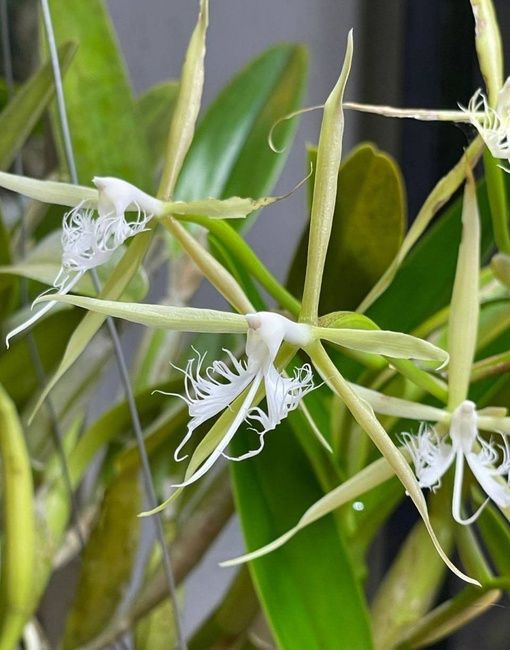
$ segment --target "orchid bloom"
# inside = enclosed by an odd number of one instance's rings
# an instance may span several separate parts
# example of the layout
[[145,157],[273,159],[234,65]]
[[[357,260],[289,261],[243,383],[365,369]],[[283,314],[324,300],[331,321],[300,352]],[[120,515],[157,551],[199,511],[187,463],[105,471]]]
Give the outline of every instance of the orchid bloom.
[[[87,200],[82,201],[63,216],[61,243],[62,247],[62,256],[61,267],[52,286],[61,294],[68,294],[87,271],[102,265],[108,261],[116,250],[129,238],[144,230],[152,217],[160,208],[161,203],[125,181],[109,177],[96,177],[92,180],[98,189],[97,217],[94,216],[94,210],[87,207]],[[7,348],[11,338],[31,326],[50,310],[55,303],[50,301],[30,318],[11,331],[6,338]],[[125,217],[125,212],[130,208],[135,208],[138,214],[134,221],[128,222]]]
[[494,157],[508,160],[510,156],[510,78],[508,78],[498,94],[498,100],[495,108],[490,107],[484,93],[479,89],[472,97],[465,112],[470,122],[477,130]]
[[[246,348],[246,360],[238,361],[230,351],[225,350],[232,367],[223,361],[216,360],[202,372],[205,355],[190,359],[183,371],[185,378],[185,396],[180,396],[187,404],[191,418],[187,428],[187,433],[175,452],[175,460],[181,461],[188,457],[180,454],[197,427],[230,406],[243,392],[247,391],[241,405],[228,429],[214,450],[195,473],[177,487],[187,486],[202,477],[221,456],[237,462],[252,457],[263,451],[265,434],[276,427],[291,411],[297,408],[301,399],[315,388],[311,367],[308,363],[295,370],[293,377],[288,377],[279,372],[274,364],[279,348],[284,341],[301,346],[307,345],[311,340],[310,328],[306,325],[295,323],[276,313],[260,312],[246,315],[248,326]],[[238,457],[230,457],[226,452],[227,447],[244,420],[259,437],[259,446]],[[266,409],[253,405],[259,388],[263,383],[267,404]]]
[[510,507],[510,487],[509,483],[510,461],[510,448],[505,434],[501,433],[502,444],[484,440],[478,433],[479,417],[474,403],[466,399],[455,409],[451,416],[449,438],[440,436],[432,426],[422,424],[416,437],[407,432],[402,434],[402,438],[411,456],[420,487],[436,490],[440,485],[442,477],[455,461],[455,475],[452,502],[452,515],[458,523],[467,525],[475,521],[485,504],[480,507],[471,517],[464,519],[461,514],[461,500],[464,466],[465,460],[485,493],[501,508]]

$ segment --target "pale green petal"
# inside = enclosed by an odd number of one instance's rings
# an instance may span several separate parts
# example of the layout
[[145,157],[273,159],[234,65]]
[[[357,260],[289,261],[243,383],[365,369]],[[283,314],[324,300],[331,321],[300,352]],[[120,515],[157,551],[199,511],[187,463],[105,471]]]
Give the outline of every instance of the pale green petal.
[[483,415],[478,412],[477,423],[479,429],[486,431],[498,432],[508,434],[510,435],[510,417],[498,417]]
[[87,201],[87,207],[93,208],[97,206],[98,198],[98,192],[95,188],[69,184],[60,182],[39,180],[19,175],[0,172],[0,186],[4,188],[18,193],[32,199],[47,203],[61,205],[69,207],[74,207],[83,201]]
[[206,49],[206,40],[209,6],[208,0],[200,0],[200,11],[196,25],[189,42],[181,72],[178,94],[173,111],[167,144],[164,165],[158,194],[158,198],[167,199],[171,197],[184,160],[194,135],[196,121],[200,110],[204,79],[204,61]]
[[242,556],[221,563],[221,566],[232,566],[253,560],[266,554],[280,547],[305,527],[349,502],[394,476],[394,470],[385,458],[380,458],[348,480],[328,493],[308,508],[297,524],[281,536],[270,543],[256,550]]
[[379,414],[421,421],[440,422],[447,422],[451,419],[451,414],[444,410],[428,405],[399,398],[386,395],[374,390],[366,388],[357,384],[349,383],[350,387]]
[[336,200],[338,177],[342,151],[342,142],[344,126],[344,119],[342,105],[344,92],[350,72],[353,52],[353,38],[351,29],[348,36],[346,51],[340,76],[325,104],[317,152],[313,198],[311,213],[307,263],[300,320],[312,323],[316,322],[323,274],[331,231]]
[[471,0],[471,4],[475,23],[475,42],[479,64],[487,89],[489,100],[492,106],[496,106],[498,94],[503,85],[503,75],[504,69],[502,41],[492,0]]
[[478,328],[479,312],[480,231],[480,227],[475,182],[472,174],[468,172],[465,186],[462,215],[462,237],[460,245],[451,303],[448,331],[448,347],[450,358],[448,373],[449,393],[448,407],[451,411],[467,398],[472,364],[475,352]]
[[67,303],[102,314],[123,319],[151,327],[182,331],[206,333],[235,333],[246,334],[248,327],[246,319],[243,315],[213,310],[182,307],[174,307],[155,304],[133,303],[103,300],[70,295],[55,295],[42,296],[35,302],[43,302],[48,300]]
[[365,330],[316,327],[314,331],[317,337],[351,349],[395,358],[434,361],[443,366],[448,360],[448,355],[445,351],[430,343],[407,334],[396,332],[380,330]]
[[263,197],[259,199],[245,198],[235,196],[224,199],[209,198],[187,202],[179,201],[165,203],[164,214],[189,215],[196,215],[220,219],[236,219],[243,218],[253,212],[271,204],[279,200],[284,197]]

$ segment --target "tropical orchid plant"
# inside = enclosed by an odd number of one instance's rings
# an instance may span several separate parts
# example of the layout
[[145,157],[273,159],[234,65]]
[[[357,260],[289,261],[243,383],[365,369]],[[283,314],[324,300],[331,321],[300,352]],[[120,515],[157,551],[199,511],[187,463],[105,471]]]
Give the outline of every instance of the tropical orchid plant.
[[[269,195],[286,156],[269,145],[275,133],[285,146],[291,144],[305,78],[305,54],[297,45],[273,47],[243,69],[200,119],[209,6],[202,0],[179,80],[156,86],[138,99],[133,99],[102,0],[42,0],[42,50],[50,58],[0,112],[0,185],[9,201],[18,196],[12,221],[0,220],[0,313],[6,349],[0,353],[0,442],[2,513],[0,592],[0,649],[61,647],[92,650],[106,647],[165,648],[397,649],[425,647],[453,633],[494,604],[510,586],[510,419],[508,412],[510,245],[506,195],[510,98],[504,77],[498,25],[491,0],[471,0],[480,68],[486,84],[459,110],[402,109],[343,101],[356,45],[350,31],[338,79],[324,105],[317,147],[309,151],[310,220],[284,286],[244,240],[246,224],[282,196]],[[405,236],[403,179],[393,158],[365,143],[342,157],[344,109],[374,112],[387,117],[468,122],[476,136],[451,171],[436,184]],[[247,548],[244,554],[221,563],[237,568],[225,597],[188,639],[183,630],[180,591],[187,592],[184,580],[237,512]],[[59,169],[48,160],[41,180],[9,169],[56,92],[50,120]],[[76,591],[56,637],[50,639],[39,607],[54,570],[70,571],[70,560],[80,557]],[[382,530],[397,529],[407,501],[412,503],[414,522],[380,576],[367,554]],[[118,365],[122,395],[99,415],[89,403],[98,395],[106,359]],[[223,310],[190,306],[204,277],[229,305]],[[129,370],[122,335],[125,320],[144,327]],[[488,202],[481,201],[473,171],[482,157]],[[98,89],[84,74],[90,67],[116,81]],[[87,110],[102,124],[102,142],[83,125]],[[153,279],[167,270],[164,295],[158,298]],[[456,582],[451,599],[442,590],[447,574]],[[367,575],[377,587],[369,606]],[[361,275],[345,259],[367,265]]]

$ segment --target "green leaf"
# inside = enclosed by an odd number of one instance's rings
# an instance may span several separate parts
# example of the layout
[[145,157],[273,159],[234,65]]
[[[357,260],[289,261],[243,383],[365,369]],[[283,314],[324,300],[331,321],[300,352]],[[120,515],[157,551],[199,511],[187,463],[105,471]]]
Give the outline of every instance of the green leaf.
[[[456,267],[456,258],[450,253],[459,247],[461,235],[461,200],[456,200],[446,211],[442,213],[437,221],[411,250],[399,269],[393,281],[380,298],[370,307],[368,314],[381,328],[409,332],[450,302]],[[477,196],[480,215],[481,235],[481,260],[485,259],[493,246],[492,230],[484,181],[478,183]],[[417,288],[419,288],[419,300],[415,300]]]
[[33,606],[34,561],[35,555],[35,529],[32,476],[29,456],[25,444],[23,431],[14,404],[0,384],[0,441],[3,535],[0,574],[0,650],[11,650],[16,646]]
[[109,622],[120,604],[124,590],[130,580],[139,537],[140,522],[136,516],[140,508],[140,489],[137,471],[121,474],[106,490],[96,524],[84,551],[76,595],[67,620],[63,644],[64,649],[70,650],[87,642],[99,634]]
[[[348,553],[331,517],[327,517],[302,531],[286,545],[267,556],[256,560],[251,566],[254,582],[274,635],[278,647],[282,650],[309,650],[329,648],[343,648],[368,650],[372,647],[370,630],[365,603],[348,558]],[[288,424],[284,422],[273,435],[268,436],[264,452],[247,462],[230,464],[238,509],[248,549],[257,548],[274,539],[292,525],[309,505],[323,495],[305,456],[293,437]],[[231,452],[236,456],[248,450],[245,437],[237,435],[233,440]]]
[[151,153],[154,172],[161,162],[164,153],[169,126],[175,105],[179,85],[178,81],[166,81],[152,87],[138,98],[136,102],[136,110],[137,118],[144,130],[148,147]]
[[[200,124],[183,166],[175,192],[176,198],[187,201],[210,196],[221,198],[232,196],[262,196],[268,192],[284,163],[285,155],[272,153],[267,141],[270,129],[276,121],[296,108],[303,92],[306,69],[306,51],[300,46],[286,44],[272,47],[252,62],[235,77],[210,107]],[[287,121],[278,131],[278,146],[290,145],[295,126]],[[237,226],[244,228],[246,221]]]
[[[151,175],[150,155],[147,147],[143,130],[138,121],[134,101],[112,25],[102,0],[76,0],[71,3],[66,0],[50,0],[50,6],[57,42],[72,39],[79,43],[79,49],[72,67],[65,79],[64,86],[69,123],[79,180],[88,183],[93,176],[116,176],[132,183],[149,192],[153,187]],[[59,132],[55,125],[55,133]]]
[[394,471],[385,458],[380,458],[346,481],[323,495],[300,515],[300,519],[281,535],[272,539],[266,544],[253,550],[248,554],[223,562],[222,566],[232,566],[261,557],[281,547],[306,527],[350,502],[360,497],[366,492],[382,484],[394,476]]
[[[8,169],[50,101],[54,94],[53,76],[51,63],[47,62],[22,86],[0,114],[0,169]],[[76,51],[76,43],[65,42],[58,50],[60,64],[63,72],[67,70]],[[66,40],[70,39],[68,34]]]
[[[378,150],[370,142],[357,146],[342,163],[338,176],[338,189],[333,224],[327,257],[320,306],[321,314],[341,309],[354,309],[383,273],[395,256],[402,241],[406,216],[404,184],[401,173],[395,161],[387,154]],[[308,228],[303,235],[292,263],[287,284],[293,294],[298,296],[302,293],[307,252]],[[316,149],[311,154],[312,163],[316,157]]]

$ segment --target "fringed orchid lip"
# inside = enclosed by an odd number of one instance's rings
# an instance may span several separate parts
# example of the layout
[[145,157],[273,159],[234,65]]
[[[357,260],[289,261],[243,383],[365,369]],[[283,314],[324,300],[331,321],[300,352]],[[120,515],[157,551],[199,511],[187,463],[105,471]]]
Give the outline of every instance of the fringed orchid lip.
[[469,102],[467,109],[463,109],[472,125],[476,128],[490,152],[496,158],[509,160],[510,156],[510,78],[508,78],[499,93],[496,108],[489,106],[487,98],[481,90],[477,90]]
[[[145,230],[149,221],[160,208],[161,203],[127,182],[114,178],[97,178],[93,179],[99,191],[99,197],[96,217],[94,210],[87,207],[87,200],[82,201],[63,216],[61,241],[62,249],[61,267],[52,286],[61,294],[68,294],[87,271],[98,267],[109,261],[115,251],[128,239]],[[11,338],[29,328],[51,309],[55,302],[50,302],[31,317],[9,332],[6,337],[7,348]],[[125,211],[134,206],[137,211],[137,218],[129,223],[125,217]]]
[[[311,366],[307,363],[295,371],[293,377],[288,377],[278,371],[274,364],[279,348],[284,341],[295,344],[306,345],[312,339],[308,326],[295,323],[278,314],[267,312],[260,312],[245,316],[249,325],[246,344],[246,360],[239,361],[229,350],[225,350],[229,363],[216,360],[202,372],[205,355],[190,359],[182,372],[185,378],[185,395],[179,395],[187,404],[191,418],[184,438],[173,455],[178,462],[188,457],[182,454],[182,450],[198,426],[228,408],[234,400],[245,393],[244,399],[233,421],[215,448],[199,469],[183,482],[172,487],[184,487],[201,478],[221,456],[231,460],[238,461],[253,457],[263,450],[265,433],[274,429],[292,410],[297,408],[302,398],[315,388]],[[249,423],[250,427],[259,437],[259,443],[257,447],[238,457],[227,456],[226,448],[243,422]],[[266,409],[254,405],[255,395],[263,384],[266,398]]]
[[432,426],[422,425],[416,436],[404,432],[402,438],[412,458],[417,478],[421,487],[435,490],[440,486],[442,477],[455,461],[455,475],[452,502],[452,515],[458,523],[466,525],[473,523],[483,509],[484,503],[471,517],[463,518],[461,506],[464,464],[466,462],[477,481],[488,497],[487,502],[490,498],[501,508],[510,507],[510,487],[509,483],[510,463],[510,449],[506,434],[499,433],[502,437],[502,443],[497,443],[492,440],[487,441],[478,434],[478,417],[475,404],[466,399],[452,413],[448,437],[441,437]]

